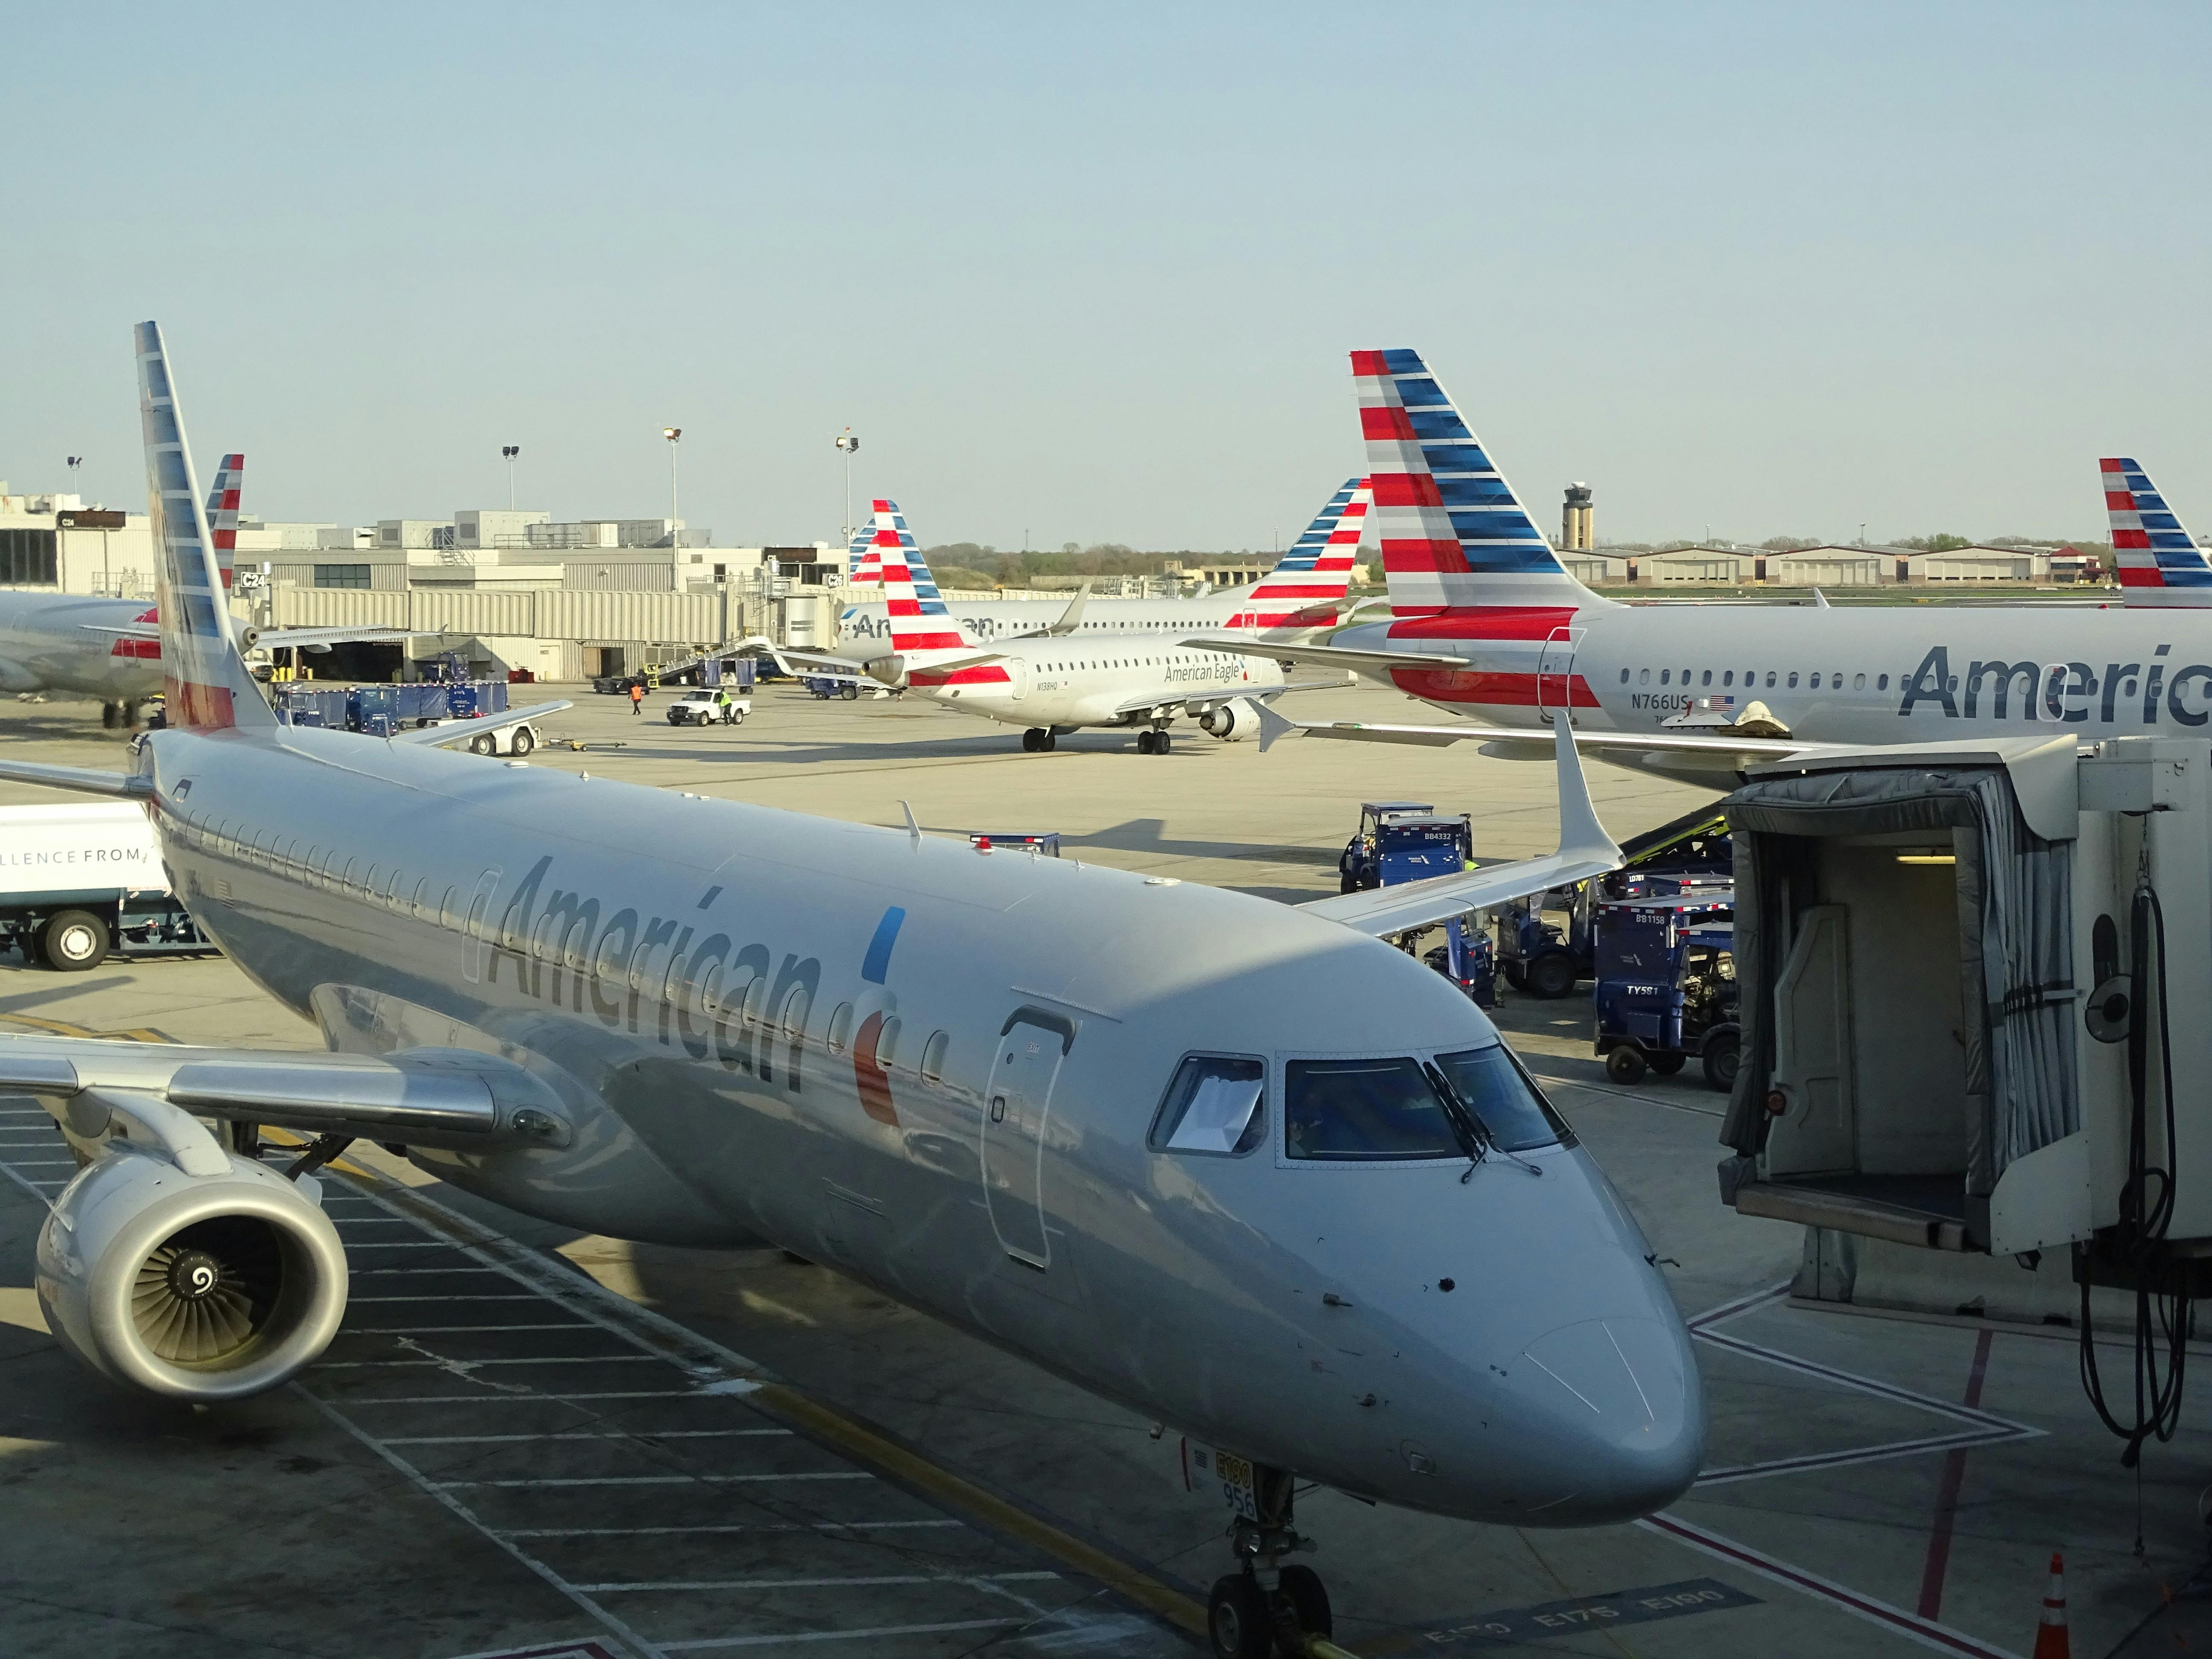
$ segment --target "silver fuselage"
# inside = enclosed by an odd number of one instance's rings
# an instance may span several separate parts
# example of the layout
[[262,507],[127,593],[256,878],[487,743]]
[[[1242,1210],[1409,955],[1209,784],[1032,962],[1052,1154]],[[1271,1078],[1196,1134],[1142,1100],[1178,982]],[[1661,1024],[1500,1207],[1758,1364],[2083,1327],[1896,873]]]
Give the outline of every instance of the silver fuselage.
[[[1284,1060],[1293,1056],[1422,1054],[1497,1042],[1487,1019],[1442,978],[1381,942],[1267,901],[1115,871],[330,732],[169,732],[143,740],[165,857],[195,916],[251,977],[349,1051],[453,1046],[499,1051],[556,1089],[577,1127],[572,1145],[474,1156],[416,1152],[444,1179],[532,1214],[608,1236],[710,1246],[761,1237],[827,1263],[1155,1419],[1351,1492],[1458,1516],[1555,1526],[1615,1520],[1671,1500],[1694,1475],[1704,1441],[1703,1395],[1683,1327],[1641,1236],[1586,1152],[1569,1145],[1470,1167],[1462,1158],[1352,1166],[1288,1160],[1279,1114]],[[1194,1051],[1263,1058],[1269,1073],[1269,1135],[1242,1158],[1152,1152],[1146,1135],[1178,1060]],[[855,1052],[895,1018],[900,1033],[886,1068],[861,1066]]]
[[1185,647],[1179,633],[1077,634],[1063,637],[1012,641],[1000,647],[994,663],[933,674],[921,657],[909,673],[909,690],[958,709],[1018,726],[1060,728],[1152,723],[1155,710],[1199,712],[1240,696],[1261,696],[1280,690],[1286,682],[1281,664],[1268,659]]
[[75,691],[115,702],[139,701],[162,690],[162,665],[155,642],[95,630],[151,622],[155,609],[151,602],[61,593],[0,590],[0,692]]

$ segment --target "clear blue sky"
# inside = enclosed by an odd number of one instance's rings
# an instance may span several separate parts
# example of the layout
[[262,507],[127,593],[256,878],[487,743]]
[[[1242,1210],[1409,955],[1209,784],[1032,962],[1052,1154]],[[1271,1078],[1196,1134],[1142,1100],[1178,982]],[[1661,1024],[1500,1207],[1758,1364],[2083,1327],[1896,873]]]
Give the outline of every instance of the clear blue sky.
[[248,511],[349,523],[505,504],[501,442],[522,444],[521,501],[568,518],[665,512],[665,423],[683,426],[683,513],[729,542],[829,538],[839,520],[838,428],[862,435],[856,492],[895,494],[925,541],[1261,547],[1295,531],[1359,459],[1346,350],[1419,348],[1545,523],[1570,479],[1595,485],[1601,535],[2033,533],[2103,535],[2095,458],[2134,453],[2199,530],[2212,530],[2212,410],[2207,404],[2208,10],[2201,6],[923,7],[18,7],[9,21],[9,255],[0,270],[0,473],[16,489],[64,488],[64,453],[87,453],[87,494],[142,501],[128,325],[152,315],[167,328],[203,470],[222,447],[248,451]]

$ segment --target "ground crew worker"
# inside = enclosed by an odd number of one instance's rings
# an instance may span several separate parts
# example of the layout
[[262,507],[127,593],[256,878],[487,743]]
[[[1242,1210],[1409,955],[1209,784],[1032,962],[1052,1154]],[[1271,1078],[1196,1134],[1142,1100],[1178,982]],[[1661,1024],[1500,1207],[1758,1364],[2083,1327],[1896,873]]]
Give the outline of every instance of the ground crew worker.
[[729,723],[731,700],[726,689],[717,685],[714,704],[718,719],[724,724]]
[[634,680],[630,683],[629,694],[634,716],[641,715],[641,708],[644,694],[642,681]]

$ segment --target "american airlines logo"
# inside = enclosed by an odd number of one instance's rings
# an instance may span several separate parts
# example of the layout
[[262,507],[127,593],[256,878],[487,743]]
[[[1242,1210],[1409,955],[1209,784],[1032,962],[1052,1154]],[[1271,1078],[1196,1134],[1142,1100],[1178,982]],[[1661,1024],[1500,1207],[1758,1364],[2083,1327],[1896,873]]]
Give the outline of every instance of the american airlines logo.
[[1969,659],[1963,675],[1954,674],[1948,647],[1933,647],[1905,685],[1898,713],[1909,717],[1920,705],[1930,705],[1949,719],[2008,718],[2069,724],[2130,722],[2157,725],[2163,716],[2185,727],[2202,727],[2212,720],[2212,665],[2173,665],[2166,660],[2172,646],[2159,645],[2150,662],[2108,662],[2100,667],[2083,661],[2051,662]]

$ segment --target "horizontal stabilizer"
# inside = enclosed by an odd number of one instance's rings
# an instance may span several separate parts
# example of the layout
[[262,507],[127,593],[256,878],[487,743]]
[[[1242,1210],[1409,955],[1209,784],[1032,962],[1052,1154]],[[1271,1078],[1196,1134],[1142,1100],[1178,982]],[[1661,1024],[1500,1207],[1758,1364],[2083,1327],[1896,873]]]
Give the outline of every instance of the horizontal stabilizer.
[[502,729],[563,711],[574,705],[564,700],[541,703],[483,716],[443,721],[437,725],[393,733],[390,742],[422,746],[436,746],[467,738],[487,731]]
[[153,779],[148,776],[21,761],[0,756],[0,780],[47,787],[76,793],[131,799],[149,799],[155,793]]
[[1432,926],[1455,916],[1600,875],[1620,866],[1622,854],[1595,815],[1565,712],[1553,714],[1561,826],[1559,848],[1550,855],[1486,866],[1462,873],[1325,898],[1298,906],[1303,912],[1337,921],[1374,937],[1388,936]]
[[1287,644],[1255,641],[1248,636],[1205,635],[1183,639],[1178,643],[1186,648],[1225,652],[1281,661],[1347,669],[1384,678],[1392,668],[1452,669],[1467,667],[1472,659],[1456,656],[1421,653],[1382,652],[1324,645]]

